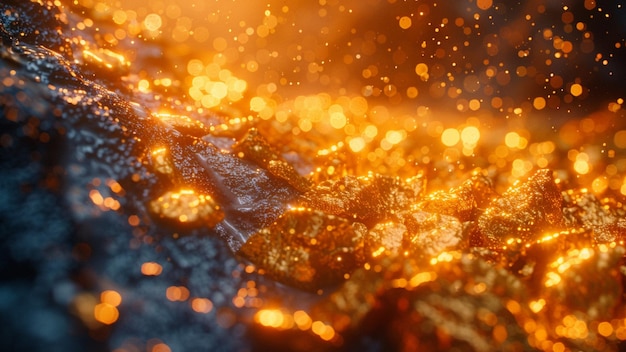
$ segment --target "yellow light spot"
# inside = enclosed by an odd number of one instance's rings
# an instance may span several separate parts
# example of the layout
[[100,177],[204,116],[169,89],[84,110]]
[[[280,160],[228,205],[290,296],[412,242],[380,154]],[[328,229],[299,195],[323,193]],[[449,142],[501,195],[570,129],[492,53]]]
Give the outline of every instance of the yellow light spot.
[[166,296],[168,300],[173,301],[184,301],[188,299],[190,294],[189,290],[186,287],[182,286],[171,286],[166,289]]
[[104,199],[100,193],[96,190],[92,190],[89,192],[89,196],[92,201],[95,205],[102,205],[104,201]]
[[411,27],[412,23],[412,22],[411,18],[407,16],[404,16],[399,19],[399,26],[403,29],[407,29]]
[[115,210],[119,209],[120,205],[119,201],[118,201],[111,197],[106,197],[104,200],[103,205],[107,208],[112,209],[110,210]]
[[546,301],[542,298],[540,299],[535,301],[531,301],[529,304],[529,308],[535,313],[537,313],[541,311],[544,307],[546,303]]
[[205,298],[194,298],[191,303],[191,306],[194,311],[198,313],[203,313],[205,314],[210,312],[213,308],[213,304],[209,299]]
[[512,168],[511,172],[514,177],[521,177],[531,170],[533,166],[532,163],[526,160],[519,159],[515,159],[512,164]]
[[578,258],[582,260],[586,260],[592,257],[593,255],[593,251],[589,248],[583,248],[582,250],[581,248],[579,255],[578,253]]
[[126,12],[122,10],[116,10],[113,15],[113,18],[112,18],[115,23],[119,25],[123,24],[128,18],[128,16]]
[[432,258],[431,260],[431,264],[434,265],[438,263],[446,262],[450,262],[455,259],[455,253],[447,252],[441,252],[436,258]]
[[211,87],[209,91],[211,95],[218,99],[222,99],[226,97],[228,93],[228,89],[227,85],[223,82],[215,82]]
[[561,277],[558,273],[550,271],[546,275],[547,278],[544,284],[545,284],[546,287],[551,287],[556,285],[560,283],[561,281]]
[[298,328],[302,330],[306,330],[310,329],[312,324],[312,320],[308,314],[304,311],[300,310],[297,311],[293,313],[293,318],[295,323],[298,327]]
[[505,135],[505,144],[510,148],[517,148],[519,144],[520,140],[520,137],[518,133],[514,132],[510,132]]
[[376,250],[372,252],[372,257],[377,257],[384,253],[386,249],[383,245]]
[[357,153],[361,151],[365,148],[366,144],[365,140],[361,137],[358,137],[350,139],[349,143],[348,143],[350,148],[353,152]]
[[614,330],[612,325],[608,322],[602,322],[598,325],[597,329],[599,334],[605,337],[610,337],[608,336],[612,335]]
[[402,130],[391,130],[386,132],[385,138],[390,144],[394,145],[400,143],[406,136],[406,131]]
[[140,223],[140,218],[136,215],[130,215],[127,220],[129,224],[129,225],[134,226],[138,226]]
[[437,276],[438,275],[434,272],[423,272],[417,274],[410,279],[408,283],[412,287],[417,287],[424,283],[429,282],[436,280]]
[[147,80],[143,79],[138,82],[138,90],[141,92],[145,93],[149,91],[150,87],[150,82]]
[[515,315],[517,314],[521,311],[521,307],[519,303],[517,301],[513,300],[509,300],[506,304],[506,307],[508,311]]
[[477,7],[482,10],[486,10],[488,9],[493,5],[493,1],[491,0],[477,0]]
[[284,315],[280,310],[276,309],[262,309],[255,314],[255,320],[259,323],[264,326],[270,327],[277,328],[283,325],[284,321]]
[[478,128],[474,126],[468,126],[463,129],[461,133],[461,138],[463,142],[464,146],[472,147],[475,146],[480,138],[480,132]]
[[110,304],[111,306],[116,307],[120,305],[122,301],[122,297],[121,296],[117,291],[111,290],[106,290],[101,293],[101,301],[104,303]]
[[577,173],[582,175],[586,174],[590,171],[590,167],[589,163],[586,160],[578,159],[574,162],[573,168]]
[[576,83],[570,87],[570,93],[574,96],[576,97],[579,96],[583,93],[583,88],[580,84]]
[[257,96],[258,97],[253,97],[250,101],[250,108],[252,111],[259,112],[263,110],[267,107],[267,105],[266,101],[262,98]]
[[546,105],[546,101],[545,98],[541,97],[536,97],[533,101],[533,106],[536,110],[540,110],[544,109]]
[[330,123],[332,127],[336,129],[340,129],[344,128],[347,122],[347,119],[343,112],[334,112],[330,114]]
[[453,128],[449,128],[449,129],[444,130],[442,134],[441,135],[441,139],[442,143],[446,146],[451,147],[459,143],[460,139],[460,135],[458,130]]
[[307,119],[301,119],[299,120],[298,121],[298,127],[299,127],[301,131],[306,132],[311,131],[311,130],[313,127],[311,120]]
[[415,70],[416,74],[424,81],[428,79],[428,66],[424,63],[420,63],[416,65]]
[[143,22],[146,29],[150,31],[155,31],[159,30],[162,25],[162,20],[161,18],[158,14],[152,13],[148,15],[147,15]]
[[94,317],[97,321],[107,325],[111,325],[117,321],[119,317],[119,313],[118,309],[114,306],[108,303],[99,303],[94,308]]
[[157,276],[161,274],[162,272],[162,266],[159,264],[155,262],[146,262],[142,264],[141,269],[142,274],[148,276]]
[[115,193],[119,193],[122,191],[122,187],[121,186],[117,181],[113,180],[109,180],[107,183],[107,184],[111,190]]
[[484,292],[485,292],[486,288],[487,288],[486,284],[481,282],[477,284],[472,287],[473,293],[480,294]]
[[334,330],[331,326],[327,325],[320,321],[316,321],[312,323],[312,327],[311,328],[313,332],[314,333],[324,340],[327,341],[331,340],[335,335],[335,331]]
[[159,81],[160,85],[164,86],[165,87],[169,87],[173,84],[172,79],[168,78],[164,78],[160,80]]

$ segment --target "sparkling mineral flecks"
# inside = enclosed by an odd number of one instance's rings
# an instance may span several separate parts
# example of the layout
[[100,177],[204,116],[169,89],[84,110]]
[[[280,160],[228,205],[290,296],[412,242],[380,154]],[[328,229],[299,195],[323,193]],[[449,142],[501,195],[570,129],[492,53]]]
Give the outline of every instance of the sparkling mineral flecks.
[[[302,2],[188,1],[159,2],[92,0],[6,1],[0,3],[0,124],[1,162],[11,169],[1,180],[27,175],[4,194],[16,191],[27,200],[44,192],[71,206],[63,214],[82,236],[71,254],[94,279],[68,277],[67,281],[92,292],[76,294],[70,306],[91,335],[119,350],[186,350],[195,333],[213,333],[218,325],[238,334],[245,323],[247,340],[227,337],[223,340],[250,344],[241,349],[276,350],[361,350],[364,346],[382,350],[619,350],[626,340],[626,310],[623,303],[626,173],[626,131],[622,65],[626,60],[623,3],[586,1],[557,4],[542,0],[514,3],[466,0],[460,2],[360,0]],[[118,244],[111,260],[100,249],[100,221],[118,230],[106,244]],[[0,246],[18,254],[32,231],[22,226]],[[24,210],[5,201],[9,221]],[[54,300],[68,293],[54,280]],[[110,262],[131,264],[130,277]],[[176,325],[174,329],[154,328],[153,320]],[[46,255],[28,262],[33,265],[59,251],[46,249]],[[150,316],[154,302],[168,313]],[[59,266],[41,265],[45,275]],[[7,259],[25,267],[21,256]]]
[[213,199],[210,195],[202,194],[190,189],[182,189],[177,191],[170,191],[150,202],[150,209],[157,218],[186,226],[200,226],[213,227],[224,218],[224,214],[219,205]]
[[158,172],[166,175],[170,175],[174,172],[174,167],[172,163],[171,158],[166,147],[159,147],[152,150],[150,154],[153,168]]
[[252,236],[241,248],[240,254],[265,270],[267,274],[277,280],[300,288],[314,291],[340,283],[350,276],[352,272],[363,263],[363,228],[352,224],[351,220],[305,208],[291,208],[273,223]]
[[538,239],[546,231],[562,229],[565,225],[562,210],[562,198],[561,193],[554,181],[551,170],[544,169],[538,171],[527,180],[511,186],[506,192],[492,200],[482,215],[478,219],[478,226],[487,246],[494,248],[501,248],[512,240],[524,243]]

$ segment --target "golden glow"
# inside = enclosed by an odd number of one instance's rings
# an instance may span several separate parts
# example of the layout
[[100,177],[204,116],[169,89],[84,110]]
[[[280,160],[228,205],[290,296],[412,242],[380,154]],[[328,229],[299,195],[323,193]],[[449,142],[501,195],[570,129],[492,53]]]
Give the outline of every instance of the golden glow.
[[155,262],[146,262],[142,264],[141,269],[142,274],[148,276],[157,276],[161,274],[163,269],[161,265]]
[[186,287],[182,286],[171,286],[166,289],[166,296],[168,300],[173,301],[185,301],[189,298],[190,294],[189,290]]
[[537,313],[541,311],[545,306],[546,302],[542,297],[541,299],[533,301],[532,300],[529,304],[530,309],[535,313]]
[[437,279],[437,275],[436,272],[425,272],[419,273],[412,277],[408,282],[411,287],[417,287],[424,283],[433,281]]
[[544,97],[535,97],[533,101],[533,107],[538,110],[541,110],[545,108],[546,106],[546,101]]
[[114,211],[119,210],[121,205],[118,200],[110,196],[104,197],[99,191],[94,189],[89,192],[89,197],[94,204],[98,206],[102,210],[110,210]]
[[[220,141],[225,150],[251,127],[258,127],[279,152],[316,186],[348,176],[387,175],[403,180],[417,174],[429,175],[419,191],[404,184],[376,188],[371,197],[382,197],[379,203],[368,204],[370,193],[353,197],[361,189],[347,185],[327,197],[345,192],[345,199],[329,201],[342,210],[354,204],[376,215],[365,219],[364,239],[380,219],[405,219],[408,207],[391,204],[409,198],[411,210],[419,209],[429,193],[444,190],[431,199],[437,216],[465,217],[474,225],[501,198],[508,187],[542,169],[553,170],[558,191],[588,188],[590,197],[562,204],[563,220],[551,212],[531,219],[516,217],[517,207],[502,214],[502,221],[524,219],[507,230],[493,256],[533,256],[533,248],[565,242],[541,269],[529,264],[514,275],[536,275],[542,293],[569,289],[571,272],[594,261],[610,248],[598,240],[624,241],[621,221],[626,193],[626,141],[621,92],[602,95],[598,75],[618,76],[619,54],[624,48],[623,38],[600,44],[604,37],[592,24],[615,15],[607,6],[588,0],[583,3],[589,14],[563,5],[554,7],[539,1],[514,14],[491,0],[470,1],[463,11],[447,11],[449,4],[420,2],[404,8],[399,0],[378,1],[381,10],[397,6],[385,23],[376,11],[362,5],[323,0],[307,4],[248,3],[240,9],[226,3],[161,4],[117,9],[105,1],[80,0],[76,1],[116,26],[111,33],[105,33],[92,18],[75,25],[77,33],[93,27],[106,45],[124,53],[95,49],[76,39],[76,63],[97,71],[127,70],[135,58],[140,62],[121,82],[153,110],[155,122],[174,132],[193,130],[197,143]],[[170,182],[162,195],[147,205],[155,219],[177,229],[214,227],[227,216],[201,183],[183,184],[178,175],[187,170],[175,146],[163,138],[146,148],[141,160],[156,177]],[[626,340],[625,320],[592,321],[568,311],[545,297],[532,296],[534,300],[506,297],[502,303],[528,335],[525,341],[539,350],[566,350],[565,340],[600,336]],[[262,288],[248,283],[225,301],[235,309],[255,308],[254,322],[270,329],[300,329],[328,341],[336,339],[350,322],[339,322],[301,310],[291,313],[285,308],[266,308]],[[95,211],[118,211],[133,228],[133,242],[154,241],[140,232],[153,219],[125,212],[123,199],[127,182],[103,179],[88,185],[88,200]],[[461,265],[457,263],[468,246],[435,253],[429,263],[405,276],[396,276],[384,285],[400,290],[437,288],[445,269]],[[108,325],[118,320],[121,294],[106,290],[96,302],[82,303],[91,318]],[[349,250],[363,251],[373,263],[358,263],[357,267],[386,275],[390,268],[378,260],[391,252],[388,245],[355,243]],[[164,297],[171,302],[186,302],[197,313],[213,312],[213,301],[192,296],[185,286],[168,286]],[[494,185],[482,195],[480,187],[445,193],[477,168],[485,172]],[[513,331],[495,314],[488,333],[496,343],[511,339]],[[486,282],[470,281],[461,294],[483,295],[493,288]],[[152,56],[141,51],[159,47],[164,66],[152,67],[140,61]],[[159,276],[170,264],[142,263],[141,275]],[[592,245],[573,248],[568,241],[589,234]],[[353,230],[361,225],[358,211],[345,211]],[[411,250],[400,248],[394,261],[413,259]],[[21,84],[10,73],[1,79],[6,88]],[[348,284],[358,283],[359,273],[341,272]],[[250,275],[267,269],[248,265],[241,271]],[[66,103],[77,104],[84,98],[78,94],[65,97]],[[333,257],[333,264],[349,262],[343,253]],[[312,238],[305,242],[314,248],[327,244]],[[6,119],[15,122],[20,118],[7,108]],[[472,230],[472,236],[484,237],[492,234]],[[551,13],[559,14],[548,24],[544,19]],[[585,228],[551,232],[573,225]],[[595,63],[583,68],[582,57]],[[243,152],[234,155],[244,159],[250,156]],[[309,22],[298,20],[306,12]],[[543,188],[531,187],[533,192],[541,193]],[[539,213],[545,203],[532,209]],[[292,275],[286,268],[278,274]]]
[[122,302],[122,297],[117,291],[111,290],[106,290],[101,293],[101,297],[100,298],[103,303],[105,303],[109,304],[114,307],[115,307],[119,306]]
[[356,137],[351,139],[350,138],[349,145],[350,149],[354,152],[356,153],[360,152],[365,148],[366,144],[365,139],[361,137]]
[[583,87],[579,84],[574,84],[570,87],[570,91],[573,96],[580,96],[583,92]]
[[154,167],[156,171],[167,175],[172,174],[174,168],[171,160],[170,159],[169,154],[167,148],[163,147],[159,147],[152,150],[151,154]]
[[105,290],[100,295],[100,303],[93,305],[93,316],[97,322],[107,325],[111,325],[117,321],[119,317],[119,312],[117,308],[122,302],[122,298],[120,294],[116,291],[112,290]]
[[213,305],[212,301],[206,298],[194,298],[191,302],[191,306],[192,308],[195,312],[200,313],[206,314],[212,311],[213,309]]
[[152,13],[148,15],[147,15],[143,23],[145,28],[149,31],[156,31],[160,29],[162,25],[162,20],[161,18],[158,14]]
[[411,27],[412,23],[412,21],[410,17],[406,16],[402,16],[399,20],[399,26],[403,29],[407,29]]
[[265,326],[274,327],[280,327],[284,322],[284,317],[283,313],[279,310],[264,309],[259,311],[256,316],[258,320],[258,322]]
[[509,148],[513,148],[524,149],[526,145],[527,142],[525,138],[521,137],[518,133],[514,132],[510,132],[505,135],[505,143]]
[[477,0],[477,2],[476,3],[478,8],[482,10],[486,10],[490,8],[493,5],[492,0]]
[[560,283],[561,282],[561,278],[558,273],[553,272],[549,272],[546,274],[547,278],[545,282],[545,286],[548,287],[554,286]]
[[163,268],[160,263],[151,262],[147,262],[142,264],[141,265],[141,273],[147,276],[157,276],[161,275],[161,272],[163,272]]
[[114,323],[118,320],[119,316],[119,312],[117,308],[111,304],[105,303],[98,303],[94,308],[94,316],[97,321],[106,325],[110,325]]
[[612,335],[614,331],[613,326],[608,322],[602,322],[598,324],[597,330],[600,335],[606,337],[608,337]]
[[573,166],[574,170],[579,174],[584,174],[582,175],[589,173],[591,166],[589,163],[589,158],[588,154],[584,153],[577,153]]
[[335,336],[335,332],[332,326],[324,324],[323,322],[319,321],[314,321],[312,324],[311,329],[313,333],[320,336],[323,340],[328,341],[332,340]]
[[480,138],[480,132],[478,128],[474,126],[469,126],[464,128],[461,132],[461,139],[463,142],[464,146],[471,148],[475,147],[478,142]]
[[514,315],[516,315],[521,312],[521,308],[520,303],[514,300],[508,300],[506,304],[506,309]]
[[458,130],[456,129],[451,128],[444,130],[441,136],[441,140],[443,144],[449,147],[451,147],[459,143],[460,139],[460,135]]
[[556,333],[557,335],[573,339],[585,339],[588,335],[589,331],[585,321],[577,319],[574,315],[566,315],[562,320],[562,324],[556,327]]
[[415,72],[423,81],[428,80],[429,77],[428,72],[428,66],[424,63],[420,63],[415,66]]
[[306,330],[310,324],[310,318],[302,311],[298,311],[297,314],[292,315],[279,309],[261,309],[255,314],[254,319],[256,322],[264,326],[283,330],[290,329],[294,326],[294,322],[301,330]]
[[312,324],[312,320],[308,314],[304,311],[303,310],[299,310],[295,312],[294,311],[293,318],[295,323],[300,330],[306,330],[310,329]]
[[200,194],[190,189],[182,189],[176,192],[168,192],[150,203],[151,211],[164,219],[172,220],[184,224],[196,225],[201,223],[207,226],[213,226],[223,219],[223,213],[220,208],[209,195]]
[[[247,82],[234,76],[230,70],[222,68],[219,56],[215,56],[212,62],[205,62],[195,59],[188,61],[187,66],[187,72],[192,76],[191,85],[188,89],[189,96],[196,102],[196,106],[210,109],[217,108],[220,104],[237,102],[243,99],[243,96],[247,89]],[[220,50],[225,42],[216,39],[213,44]]]

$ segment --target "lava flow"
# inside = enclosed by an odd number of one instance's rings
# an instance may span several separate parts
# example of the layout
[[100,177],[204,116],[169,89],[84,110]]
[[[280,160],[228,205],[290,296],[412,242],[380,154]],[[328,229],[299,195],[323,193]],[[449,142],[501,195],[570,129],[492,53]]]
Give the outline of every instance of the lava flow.
[[233,350],[338,351],[342,350],[617,351],[626,347],[625,265],[626,215],[626,119],[622,107],[626,35],[624,7],[619,3],[526,1],[512,5],[485,0],[442,3],[434,1],[326,0],[305,4],[188,1],[122,2],[110,0],[38,1],[5,1],[0,4],[0,134],[2,175],[0,179],[0,322],[9,329],[0,333],[0,342],[10,350],[123,351]]

